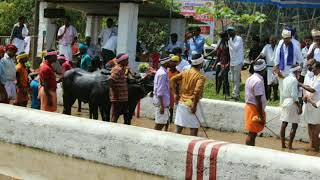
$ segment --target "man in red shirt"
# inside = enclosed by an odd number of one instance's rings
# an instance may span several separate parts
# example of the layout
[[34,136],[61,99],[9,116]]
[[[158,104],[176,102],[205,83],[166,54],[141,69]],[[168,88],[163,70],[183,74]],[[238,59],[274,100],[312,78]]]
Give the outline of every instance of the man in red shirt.
[[62,76],[63,76],[65,72],[71,69],[72,69],[72,65],[70,60],[66,59],[66,58],[63,54],[58,56],[58,61],[62,68]]
[[57,52],[53,50],[48,50],[46,55],[44,64],[40,67],[39,74],[40,78],[40,82],[39,97],[41,104],[40,110],[52,112],[55,112],[57,109],[57,95],[56,91],[57,87],[56,76],[53,69],[52,64],[53,63],[57,61]]

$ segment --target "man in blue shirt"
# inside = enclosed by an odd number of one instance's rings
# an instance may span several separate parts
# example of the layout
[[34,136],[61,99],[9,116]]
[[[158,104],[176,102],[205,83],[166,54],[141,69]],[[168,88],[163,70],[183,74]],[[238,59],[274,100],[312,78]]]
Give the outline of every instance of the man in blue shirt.
[[205,39],[204,37],[200,35],[201,31],[200,27],[194,27],[192,30],[192,37],[187,41],[187,45],[186,45],[189,52],[189,59],[191,59],[192,55],[192,53],[198,54],[202,54],[204,53],[204,49]]
[[92,62],[91,58],[87,52],[88,50],[88,46],[84,44],[80,44],[79,47],[81,58],[80,68],[88,72],[91,72],[92,70],[92,66],[91,62]]
[[30,75],[32,80],[30,84],[30,86],[32,93],[32,101],[31,108],[40,110],[40,100],[38,98],[39,81],[39,75],[36,73],[34,73]]

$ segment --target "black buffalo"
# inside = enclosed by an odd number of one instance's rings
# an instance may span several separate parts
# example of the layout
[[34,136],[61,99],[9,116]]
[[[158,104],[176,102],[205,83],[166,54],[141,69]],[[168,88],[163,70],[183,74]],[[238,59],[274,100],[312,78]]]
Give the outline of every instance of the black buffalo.
[[[110,75],[110,71],[104,69],[90,73],[82,70],[78,68],[67,71],[64,75],[62,87],[63,89],[63,102],[64,108],[63,113],[66,114],[71,115],[71,108],[76,100],[84,102],[89,104],[89,116],[94,119],[98,119],[98,109],[100,109],[101,116],[103,121],[110,121],[110,115],[111,103],[109,97],[109,88],[108,79]],[[153,90],[153,76],[148,76],[143,79],[132,79],[128,80],[128,92],[129,114],[129,119],[131,120],[138,102],[138,101],[144,97]]]

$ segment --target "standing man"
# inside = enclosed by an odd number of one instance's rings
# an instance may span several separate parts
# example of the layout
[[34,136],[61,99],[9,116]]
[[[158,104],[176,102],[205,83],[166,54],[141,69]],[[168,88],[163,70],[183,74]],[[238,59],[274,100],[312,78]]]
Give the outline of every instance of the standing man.
[[88,49],[88,46],[84,44],[80,44],[79,46],[80,54],[81,57],[80,68],[88,72],[91,72],[92,68],[92,60],[88,53],[87,54]]
[[88,48],[88,52],[87,50],[89,56],[92,58],[93,58],[98,55],[97,52],[97,50],[94,44],[91,43],[91,37],[89,36],[88,35],[85,39],[85,46],[86,44]]
[[169,54],[173,54],[173,49],[177,48],[181,48],[182,50],[183,46],[183,43],[179,41],[178,40],[178,35],[175,33],[171,34],[170,37],[171,41],[170,42],[165,49],[165,51],[169,53]]
[[292,128],[290,133],[290,137],[288,147],[288,148],[293,150],[292,145],[300,119],[300,114],[302,113],[302,109],[299,102],[299,89],[298,84],[299,86],[299,80],[301,72],[301,67],[296,65],[293,65],[290,70],[290,74],[283,80],[283,87],[282,91],[283,101],[281,105],[282,109],[281,110],[280,119],[282,123],[280,134],[282,146],[282,148],[286,148],[285,139],[285,134],[288,123],[292,123]]
[[112,32],[109,39],[107,41],[103,46],[102,48],[103,48],[102,54],[103,56],[103,66],[111,60],[115,58],[116,54],[117,45],[117,41],[118,35],[117,37],[117,32]]
[[254,64],[254,74],[247,79],[245,86],[245,101],[246,103],[244,115],[245,123],[245,130],[249,132],[249,133],[246,139],[246,145],[255,146],[255,141],[257,134],[263,130],[266,122],[266,118],[265,109],[267,102],[266,98],[265,91],[263,76],[265,72],[266,64],[263,59],[258,59]]
[[192,30],[192,36],[187,42],[187,47],[189,54],[189,59],[192,59],[192,54],[202,54],[204,53],[204,49],[205,39],[204,37],[200,35],[201,31],[200,27],[193,27]]
[[25,64],[28,60],[28,54],[27,54],[23,52],[21,54],[16,57],[18,63],[16,66],[17,90],[17,96],[16,100],[15,105],[25,107],[27,106],[29,98],[28,96],[29,86],[28,72],[27,68]]
[[16,98],[16,69],[14,61],[15,54],[16,56],[17,48],[13,45],[10,44],[6,46],[6,53],[0,62],[0,80],[2,84],[5,88],[7,95],[7,96],[9,102],[7,103],[10,103],[10,101],[14,101]]
[[309,35],[307,36],[305,36],[304,39],[305,46],[302,50],[302,55],[304,59],[303,65],[302,67],[301,78],[302,76],[303,80],[306,75],[308,70],[307,65],[308,57],[308,53],[311,45],[313,41],[313,37]]
[[56,91],[57,87],[56,76],[52,66],[52,64],[56,62],[57,60],[57,52],[53,50],[48,50],[45,59],[44,63],[40,68],[39,72],[40,80],[39,97],[41,106],[40,109],[41,110],[45,111],[54,112],[57,110],[57,95]]
[[304,105],[304,109],[303,116],[307,123],[308,121],[308,129],[310,140],[311,148],[318,152],[319,150],[320,141],[319,137],[320,129],[320,108],[319,110],[320,104],[320,64],[319,62],[315,62],[313,66],[314,77],[313,82],[309,85],[302,85],[300,86],[309,92],[305,93],[304,100],[305,104]]
[[223,84],[223,94],[227,96],[230,96],[229,83],[229,78],[230,62],[230,56],[228,42],[228,36],[227,32],[223,31],[224,32],[220,32],[219,37],[220,35],[220,40],[216,49],[217,60],[214,66],[216,69],[216,91],[218,95]]
[[57,36],[57,38],[59,41],[59,52],[60,54],[64,54],[69,61],[72,60],[72,52],[71,45],[73,44],[74,40],[77,36],[77,31],[74,26],[70,25],[70,19],[69,17],[65,17],[65,21],[63,26],[59,28]]
[[314,29],[313,31],[312,29],[312,34],[314,42],[310,47],[309,50],[307,59],[308,57],[308,59],[312,59],[312,58],[319,62],[320,62],[320,31]]
[[[180,57],[175,55],[173,56],[171,56],[171,63],[168,72],[169,81],[176,75],[180,73],[177,69],[176,67],[180,62]],[[173,122],[173,117],[175,101],[174,98],[174,90],[173,92],[171,87],[170,90],[170,100],[169,111],[170,113],[169,120],[165,127],[165,131],[168,131],[169,125],[170,124]],[[178,88],[178,84],[177,87],[175,88]]]
[[[200,71],[204,61],[203,55],[199,54],[193,54],[191,62],[192,62],[192,68],[181,73],[175,76],[171,80],[171,87],[175,93],[175,100],[177,105],[177,109],[176,114],[175,123],[177,127],[177,133],[181,135],[183,128],[190,128],[190,136],[198,136],[198,129],[203,121],[203,117],[201,111],[199,102],[202,97],[203,93],[204,86],[206,79],[204,75]],[[175,87],[179,82],[180,90]]]
[[230,56],[230,68],[234,85],[233,92],[233,97],[232,97],[235,101],[239,101],[240,97],[240,90],[239,90],[241,78],[241,70],[243,65],[244,59],[244,51],[243,40],[240,36],[236,35],[236,32],[234,27],[228,27],[227,31],[229,36],[229,41],[228,41]]
[[182,48],[174,48],[172,53],[176,56],[180,57],[179,58],[179,62],[177,66],[176,65],[176,70],[180,72],[185,71],[183,70],[187,70],[191,68],[191,66],[188,61],[182,58],[182,54],[183,52]]
[[273,100],[275,101],[279,99],[278,94],[278,82],[277,78],[273,73],[274,62],[275,50],[277,47],[277,41],[276,37],[272,36],[269,39],[269,44],[265,45],[258,58],[259,59],[263,57],[264,58],[265,58],[267,66],[267,91],[266,96],[267,94],[267,99],[270,100],[271,98],[272,92],[273,90]]
[[117,63],[117,64],[112,68],[111,73],[109,80],[110,88],[110,100],[112,104],[112,116],[111,121],[115,123],[117,122],[120,115],[124,115],[124,123],[128,125],[132,124],[129,118],[128,103],[128,87],[126,75],[125,75],[128,64],[129,58],[128,54],[119,54],[116,59]]
[[284,103],[283,102],[283,97],[282,93],[283,85],[282,87],[283,81],[283,79],[289,75],[291,67],[297,64],[299,64],[303,63],[303,59],[300,48],[292,43],[291,40],[291,31],[284,29],[282,33],[283,40],[283,44],[279,43],[279,44],[276,49],[274,59],[275,66],[274,67],[274,72],[278,77],[280,96],[280,104]]
[[[0,103],[8,103],[8,97],[4,86],[1,81],[2,77],[1,79],[1,65],[0,67]],[[5,47],[1,46],[0,47],[0,65],[1,63],[1,61],[5,54]]]
[[115,55],[108,51],[104,47],[108,41],[111,37],[113,33],[116,34],[117,34],[118,30],[115,26],[114,28],[114,23],[112,19],[108,18],[110,19],[107,19],[107,27],[105,28],[100,32],[98,41],[102,42],[101,43],[102,49],[102,53],[103,61],[106,62],[107,62],[115,57]]
[[18,23],[14,25],[11,35],[10,39],[10,43],[16,46],[18,50],[17,49],[17,54],[19,54],[24,51],[26,43],[25,42],[25,37],[29,35],[28,34],[29,32],[25,23],[25,18],[24,16],[20,16],[18,19]]
[[153,103],[156,108],[155,117],[155,125],[154,129],[156,130],[160,130],[160,132],[163,128],[168,122],[170,114],[169,112],[170,98],[170,89],[169,85],[168,68],[170,67],[170,63],[171,59],[170,57],[166,57],[168,58],[160,59],[160,67],[157,71],[154,80],[154,90],[153,95],[154,93],[153,99]]
[[315,76],[313,70],[313,65],[315,64],[315,60],[314,59],[310,59],[307,63],[307,68],[308,70],[305,77],[303,85],[302,86],[300,82],[300,87],[304,89],[303,94],[303,112],[302,117],[304,120],[304,121],[308,123],[308,133],[310,141],[311,147],[311,148],[315,148],[313,138],[314,140],[314,133],[313,135],[314,129],[314,128],[316,124],[314,121],[314,120],[318,119],[311,116],[315,111],[314,107],[312,105],[308,100],[315,92],[313,91],[310,92],[305,89],[309,89],[305,87],[312,87],[316,77]]

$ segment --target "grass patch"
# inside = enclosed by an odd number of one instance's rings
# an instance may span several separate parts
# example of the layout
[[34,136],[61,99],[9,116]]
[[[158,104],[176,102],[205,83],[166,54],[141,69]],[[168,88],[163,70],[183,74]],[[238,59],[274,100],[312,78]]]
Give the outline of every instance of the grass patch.
[[[207,80],[205,85],[204,94],[204,98],[219,100],[225,100],[225,98],[222,92],[222,88],[219,95],[218,93],[217,95],[215,88],[215,81],[213,80]],[[240,88],[240,102],[245,102],[245,87],[244,83],[241,83]],[[268,101],[268,106],[279,106],[279,101]],[[234,84],[230,83],[230,93],[232,93],[233,85]],[[229,101],[234,101],[230,99],[230,97],[226,97],[226,100]]]

